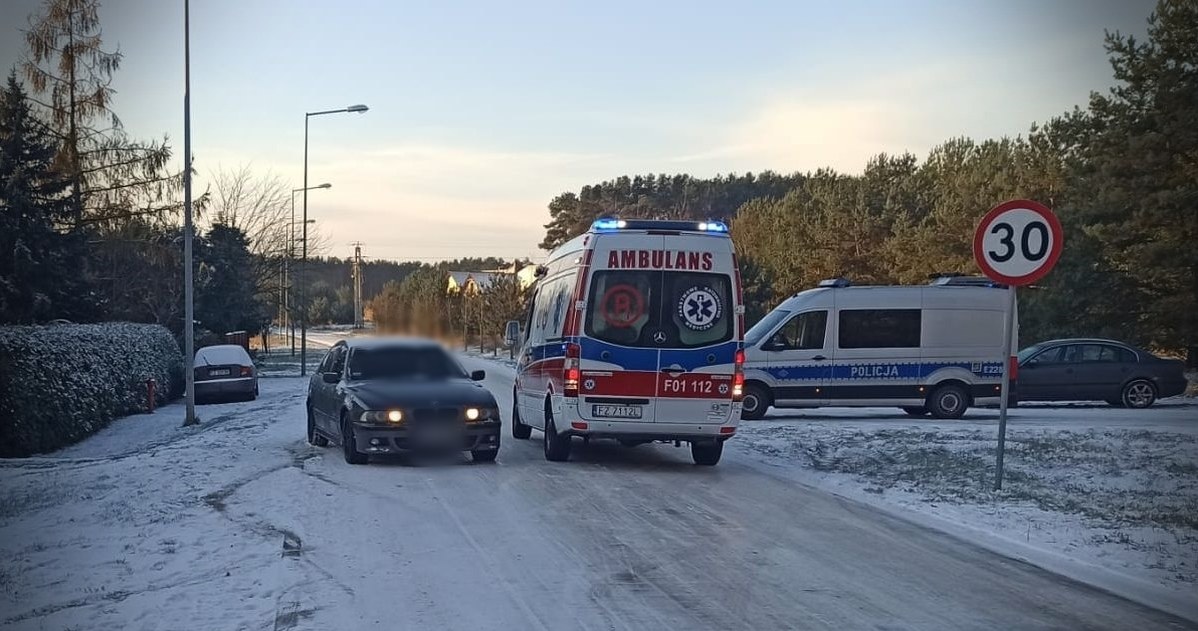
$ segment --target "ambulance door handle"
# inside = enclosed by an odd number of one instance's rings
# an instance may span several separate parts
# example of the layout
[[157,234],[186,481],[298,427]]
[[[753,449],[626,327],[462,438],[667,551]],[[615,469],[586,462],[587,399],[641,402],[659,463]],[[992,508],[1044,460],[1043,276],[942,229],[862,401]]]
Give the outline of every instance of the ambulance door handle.
[[823,361],[827,359],[825,356],[821,355],[817,355],[811,358],[814,361]]

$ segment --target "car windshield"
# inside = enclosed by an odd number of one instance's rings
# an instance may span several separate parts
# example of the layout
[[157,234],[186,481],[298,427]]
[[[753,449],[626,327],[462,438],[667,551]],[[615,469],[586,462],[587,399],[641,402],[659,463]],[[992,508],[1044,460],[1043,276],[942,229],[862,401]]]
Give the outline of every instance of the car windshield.
[[466,377],[465,373],[449,355],[439,348],[423,347],[397,347],[387,347],[356,349],[352,351],[349,361],[349,371],[351,380],[405,379],[426,380],[440,380]]
[[762,338],[777,326],[781,322],[790,316],[791,312],[784,310],[774,310],[760,320],[746,332],[744,339],[744,343],[746,347],[756,346],[760,342]]

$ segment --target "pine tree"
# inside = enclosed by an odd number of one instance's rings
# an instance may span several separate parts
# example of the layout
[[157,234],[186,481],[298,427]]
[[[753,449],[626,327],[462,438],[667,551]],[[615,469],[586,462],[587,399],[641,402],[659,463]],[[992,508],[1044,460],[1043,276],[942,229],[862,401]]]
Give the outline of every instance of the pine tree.
[[66,195],[71,181],[57,170],[54,163],[57,147],[45,124],[34,115],[26,95],[14,74],[10,75],[0,98],[0,321],[25,323],[54,318],[89,319],[94,312],[90,294],[77,274],[85,245],[78,234],[65,233],[60,230],[71,217],[70,198]]

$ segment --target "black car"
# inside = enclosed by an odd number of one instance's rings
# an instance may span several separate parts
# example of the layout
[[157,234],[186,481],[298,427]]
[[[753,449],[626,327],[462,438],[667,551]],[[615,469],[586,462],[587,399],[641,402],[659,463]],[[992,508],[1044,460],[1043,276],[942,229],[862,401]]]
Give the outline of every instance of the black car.
[[1187,388],[1183,362],[1158,357],[1147,351],[1116,341],[1101,339],[1063,339],[1043,342],[1021,350],[1018,355],[1017,391],[1019,401],[1102,400],[1116,406],[1143,408],[1151,406],[1157,399],[1182,394]]
[[500,416],[494,396],[479,383],[486,376],[482,370],[467,374],[446,350],[433,341],[415,339],[369,338],[337,342],[328,352],[310,382],[307,401],[307,432],[309,444],[325,447],[332,440],[343,447],[346,463],[365,464],[369,456],[412,451],[470,451],[474,461],[487,462],[495,460],[500,446]]

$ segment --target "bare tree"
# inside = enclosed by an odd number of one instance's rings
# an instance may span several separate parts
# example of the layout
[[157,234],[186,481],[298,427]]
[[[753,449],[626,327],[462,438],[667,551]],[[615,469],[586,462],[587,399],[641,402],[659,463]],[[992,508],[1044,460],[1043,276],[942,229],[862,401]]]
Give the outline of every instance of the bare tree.
[[[303,228],[299,218],[293,219],[291,187],[281,178],[270,172],[256,173],[249,164],[232,168],[218,167],[212,175],[212,188],[208,221],[239,229],[245,234],[254,262],[254,281],[259,295],[276,305],[281,317],[286,305],[290,305],[289,316],[293,319],[296,315],[298,297],[293,291],[299,271],[298,259],[302,250]],[[327,240],[314,225],[308,225],[309,256],[317,256],[327,245]]]

